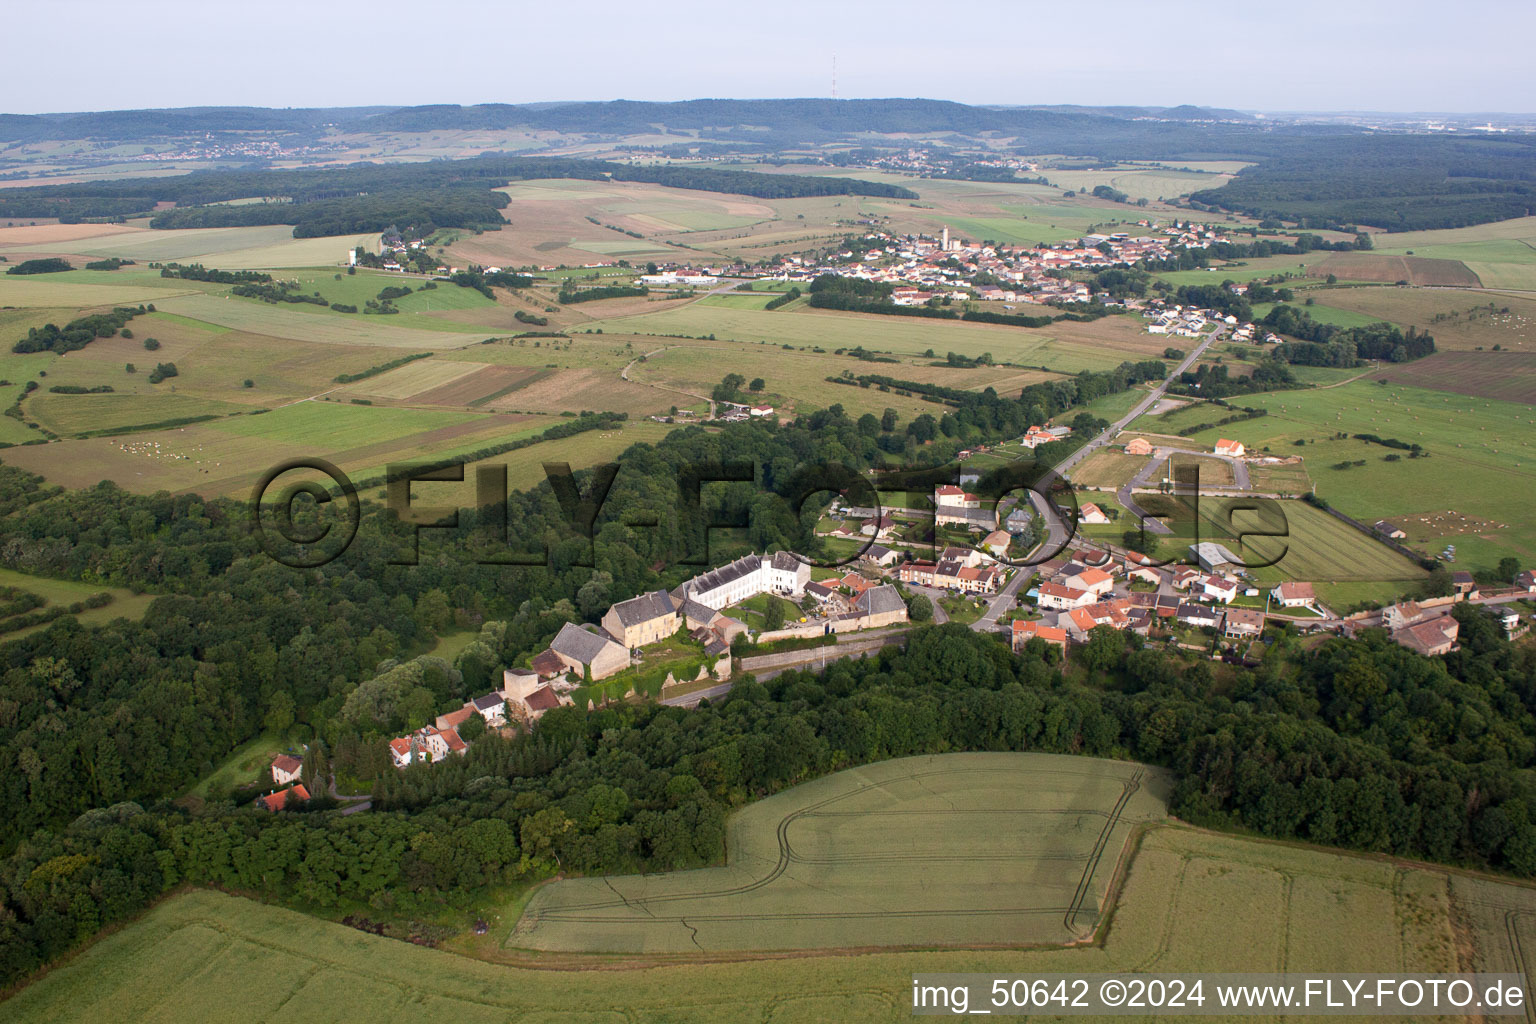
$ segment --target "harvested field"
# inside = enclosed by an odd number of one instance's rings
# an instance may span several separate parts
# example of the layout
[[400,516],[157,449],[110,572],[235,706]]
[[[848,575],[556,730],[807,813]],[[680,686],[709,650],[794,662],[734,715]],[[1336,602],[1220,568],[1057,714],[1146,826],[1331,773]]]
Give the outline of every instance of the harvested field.
[[[293,237],[291,226],[281,225],[246,227],[155,230],[136,225],[109,232],[102,225],[80,226],[56,225],[49,228],[93,227],[93,233],[69,240],[42,240],[16,243],[8,251],[12,254],[68,252],[97,257],[116,256],[144,262],[155,261],[199,262],[224,269],[256,269],[345,265],[348,251],[358,246],[377,251],[379,237],[378,233],[299,239]],[[4,229],[8,231],[46,231],[44,227]]]
[[646,415],[666,412],[673,405],[687,405],[691,400],[687,396],[620,379],[617,371],[594,368],[565,368],[528,376],[526,385],[510,390],[503,390],[502,396],[484,401],[481,407],[495,411],[532,411],[557,412],[591,410],[627,412],[633,415]]
[[1527,404],[1536,404],[1536,352],[1462,352],[1441,352],[1410,363],[1390,365],[1372,373],[1373,378],[1424,388]]
[[388,348],[410,349],[416,351],[469,346],[495,333],[423,316],[410,318],[412,327],[378,322],[405,318],[306,314],[251,300],[200,294],[190,294],[157,303],[158,309],[237,330],[295,340]]
[[1093,453],[1071,471],[1071,478],[1074,483],[1089,487],[1117,488],[1129,482],[1135,474],[1147,464],[1149,457],[1128,455],[1114,449],[1102,449]]
[[1121,851],[1135,824],[1165,817],[1168,777],[1139,765],[1041,754],[955,754],[883,762],[821,778],[749,806],[730,819],[725,867],[671,874],[567,880],[538,890],[508,940],[510,946],[570,952],[669,953],[991,943],[1070,943],[1090,936],[1098,924]]
[[1482,282],[1475,273],[1459,260],[1435,259],[1404,255],[1400,256],[1366,252],[1333,253],[1325,259],[1308,267],[1307,276],[1323,278],[1332,273],[1342,280],[1387,282],[1407,281],[1416,286],[1446,286],[1476,288],[1482,287]]
[[389,399],[408,399],[428,391],[437,389],[489,367],[489,363],[455,362],[427,359],[415,361],[393,370],[350,384],[343,390],[343,394],[356,394]]
[[458,379],[451,383],[417,394],[413,400],[418,403],[433,405],[462,405],[474,407],[484,406],[555,374],[554,370],[484,364],[483,368],[477,369],[469,376]]

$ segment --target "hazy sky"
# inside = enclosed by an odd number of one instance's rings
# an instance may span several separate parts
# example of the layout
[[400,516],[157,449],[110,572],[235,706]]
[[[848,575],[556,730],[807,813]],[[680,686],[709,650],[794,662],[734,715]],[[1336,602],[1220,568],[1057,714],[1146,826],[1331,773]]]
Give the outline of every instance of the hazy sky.
[[329,106],[627,99],[745,98],[831,95],[834,53],[838,97],[922,96],[974,103],[1194,104],[1268,110],[1536,111],[1536,75],[1530,49],[1536,27],[1533,0],[1489,0],[1447,8],[1440,0],[1290,0],[1280,3],[1115,0],[936,3],[777,0],[769,3],[627,2],[399,2],[395,0],[273,0],[241,5],[202,0],[10,0],[5,10],[5,80],[0,109],[12,113],[201,105]]

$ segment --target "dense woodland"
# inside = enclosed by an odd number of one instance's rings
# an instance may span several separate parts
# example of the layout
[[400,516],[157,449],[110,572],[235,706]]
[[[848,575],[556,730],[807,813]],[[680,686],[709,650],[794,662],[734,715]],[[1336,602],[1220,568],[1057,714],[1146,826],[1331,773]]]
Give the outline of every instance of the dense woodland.
[[[645,182],[673,187],[774,198],[837,195],[860,195],[915,199],[917,194],[898,186],[838,177],[770,174],[685,165],[642,166],[582,159],[485,156],[414,164],[361,164],[339,168],[268,171],[203,171],[177,177],[122,179],[91,183],[7,189],[0,199],[0,216],[60,218],[63,222],[122,218],[150,213],[161,203],[175,203],[175,208],[154,213],[152,228],[216,227],[293,224],[296,238],[382,230],[393,225],[424,237],[437,227],[499,228],[509,197],[494,189],[511,181],[535,178],[564,178]],[[207,205],[261,196],[266,201],[236,205]]]

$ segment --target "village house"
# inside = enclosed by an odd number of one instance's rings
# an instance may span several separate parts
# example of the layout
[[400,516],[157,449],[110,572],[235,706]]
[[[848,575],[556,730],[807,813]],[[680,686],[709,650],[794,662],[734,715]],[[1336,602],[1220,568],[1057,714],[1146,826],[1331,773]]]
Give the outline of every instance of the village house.
[[551,643],[550,650],[556,654],[569,670],[583,676],[590,670],[591,679],[600,680],[628,668],[630,661],[628,649],[607,636],[566,622]]
[[1063,628],[1044,625],[1041,621],[1016,619],[1012,623],[1012,648],[1015,653],[1021,652],[1030,639],[1037,637],[1047,643],[1065,650],[1068,635]]
[[271,812],[275,812],[285,809],[290,803],[297,804],[310,800],[310,794],[304,785],[300,783],[259,798],[258,802]]
[[1110,573],[1102,569],[1094,567],[1086,567],[1060,580],[1061,584],[1069,589],[1085,591],[1097,599],[1106,595],[1113,589],[1114,581]]
[[1229,637],[1238,638],[1258,637],[1263,631],[1266,617],[1262,611],[1242,608],[1232,608],[1225,612],[1223,622],[1223,634]]
[[1477,583],[1472,573],[1464,570],[1459,570],[1452,573],[1452,588],[1455,595],[1472,598],[1477,598]]
[[1096,504],[1091,502],[1083,504],[1078,512],[1078,519],[1080,523],[1095,525],[1109,524],[1110,520],[1107,514]]
[[1392,633],[1392,640],[1424,656],[1435,656],[1448,653],[1454,649],[1459,632],[1459,624],[1453,616],[1447,614],[1409,625]]
[[881,515],[864,520],[861,524],[859,532],[863,535],[883,539],[888,538],[898,524],[893,515]]
[[[475,713],[484,718],[488,727],[499,727],[506,724],[506,707],[505,698],[501,692],[493,691],[470,701],[468,707]],[[447,730],[441,729],[438,731],[456,731],[457,723],[453,723]]]
[[980,504],[980,498],[973,494],[968,493],[958,486],[950,485],[939,485],[934,492],[934,502],[936,507],[978,508]]
[[302,773],[303,762],[298,758],[284,754],[276,756],[271,765],[271,774],[275,785],[283,786],[298,781]]
[[1413,601],[1407,601],[1389,606],[1382,610],[1381,617],[1382,625],[1389,630],[1394,631],[1402,629],[1411,624],[1419,621],[1425,616],[1425,611],[1420,605]]
[[934,586],[934,574],[937,568],[936,563],[924,561],[911,561],[900,566],[896,572],[900,582],[925,586]]
[[1229,603],[1238,595],[1238,585],[1236,581],[1228,577],[1217,575],[1209,576],[1203,583],[1203,594],[1224,604]]
[[819,604],[824,604],[836,596],[836,590],[821,583],[814,581],[805,585],[805,593],[812,598]]
[[1219,613],[1209,606],[1192,602],[1185,602],[1178,605],[1176,617],[1180,622],[1190,626],[1199,627],[1215,627],[1219,620]]
[[441,731],[446,730],[455,730],[477,712],[473,704],[467,704],[455,711],[437,716],[434,722],[434,727]]
[[901,561],[901,556],[900,552],[880,544],[872,544],[862,552],[861,557],[882,568],[891,566]]
[[1006,531],[998,530],[989,534],[983,539],[982,544],[994,556],[1001,557],[1006,554],[1012,538]]
[[1094,602],[1097,596],[1084,590],[1069,587],[1054,583],[1046,582],[1039,586],[1038,606],[1045,609],[1066,610],[1083,607]]
[[883,585],[870,588],[860,593],[854,603],[854,610],[863,617],[862,628],[877,628],[908,620],[908,612],[906,604],[895,587],[890,585]]
[[1242,442],[1226,439],[1219,439],[1216,443],[1214,450],[1215,455],[1235,457],[1242,457],[1246,450]]
[[657,590],[612,605],[602,618],[601,623],[606,632],[631,650],[657,642],[671,636],[681,627],[682,621],[670,597],[665,591]]
[[1316,599],[1312,583],[1287,581],[1272,589],[1272,596],[1275,602],[1282,607],[1315,607]]
[[989,532],[996,530],[996,519],[994,511],[978,508],[969,508],[953,506],[941,506],[935,509],[935,524],[940,525],[956,525]]

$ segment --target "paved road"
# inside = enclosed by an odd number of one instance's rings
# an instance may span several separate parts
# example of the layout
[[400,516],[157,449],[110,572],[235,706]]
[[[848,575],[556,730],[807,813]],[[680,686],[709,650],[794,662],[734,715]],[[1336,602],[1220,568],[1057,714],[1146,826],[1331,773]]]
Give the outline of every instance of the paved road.
[[[1134,492],[1139,490],[1153,491],[1148,485],[1152,476],[1171,452],[1221,459],[1229,463],[1233,469],[1235,486],[1230,488],[1201,486],[1200,490],[1202,494],[1218,492],[1233,494],[1251,494],[1251,481],[1246,463],[1234,457],[1214,454],[1198,450],[1160,446],[1144,467],[1135,474],[1132,479],[1116,490],[1116,499],[1126,511],[1143,522],[1148,532],[1165,535],[1172,534],[1171,528],[1157,518],[1149,516],[1134,498]],[[1270,495],[1252,495],[1257,497]]]
[[1021,585],[1034,576],[1034,570],[1028,566],[1014,570],[1013,576],[991,601],[986,612],[970,626],[977,632],[990,632],[996,629],[998,620],[1003,613],[1014,607]]

